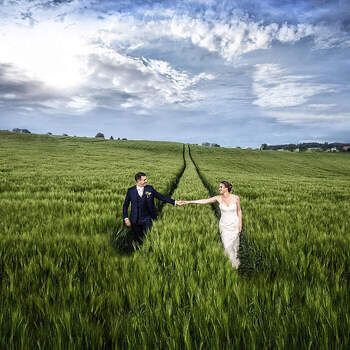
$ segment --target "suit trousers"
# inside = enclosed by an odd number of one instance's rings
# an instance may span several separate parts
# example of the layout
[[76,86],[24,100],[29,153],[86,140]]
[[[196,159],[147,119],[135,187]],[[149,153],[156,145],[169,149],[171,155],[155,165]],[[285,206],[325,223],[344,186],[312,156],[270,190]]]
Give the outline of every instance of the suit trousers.
[[152,221],[151,217],[141,217],[143,218],[139,218],[136,223],[132,223],[132,228],[135,236],[135,240],[139,243],[142,243],[142,241],[146,232],[151,230],[152,225]]

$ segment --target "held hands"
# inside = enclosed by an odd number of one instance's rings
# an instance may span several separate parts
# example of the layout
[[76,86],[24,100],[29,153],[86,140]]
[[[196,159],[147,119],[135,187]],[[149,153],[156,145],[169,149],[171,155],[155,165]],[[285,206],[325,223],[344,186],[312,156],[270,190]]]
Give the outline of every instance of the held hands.
[[176,204],[180,206],[182,206],[189,203],[186,202],[188,201],[177,201]]

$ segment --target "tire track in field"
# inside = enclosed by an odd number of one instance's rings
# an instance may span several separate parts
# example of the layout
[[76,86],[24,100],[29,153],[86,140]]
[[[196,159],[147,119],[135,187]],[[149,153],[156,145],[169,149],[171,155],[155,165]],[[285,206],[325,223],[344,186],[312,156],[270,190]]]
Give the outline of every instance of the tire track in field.
[[[129,254],[135,251],[135,248],[133,240],[133,233],[132,229],[127,227],[122,224],[122,226],[118,226],[111,236],[110,240],[111,244],[115,251],[122,254]],[[166,193],[167,197],[171,197],[177,188],[186,168],[185,145],[184,143],[183,146],[182,154],[183,160],[183,165],[173,181],[170,184]],[[161,217],[162,210],[165,204],[165,203],[159,200],[157,205],[158,213],[158,217]]]
[[[183,149],[182,153],[183,161],[183,165],[181,169],[174,179],[171,183],[168,190],[167,195],[169,197],[171,197],[175,191],[178,186],[181,179],[185,171],[186,167],[185,147],[185,144],[183,144]],[[159,215],[160,215],[164,205],[165,205],[165,203],[161,201],[159,201],[158,208]]]
[[[244,275],[249,275],[253,272],[258,270],[262,264],[262,258],[258,251],[257,253],[255,246],[248,238],[245,232],[243,230],[240,234],[240,239],[238,256],[240,260],[240,265],[238,269],[239,274]],[[195,168],[198,175],[204,186],[212,197],[217,195],[217,192],[214,188],[206,179],[201,172],[199,168],[193,158],[191,152],[189,144],[188,146],[189,156]],[[217,203],[212,203],[211,206],[214,213],[219,221],[221,215],[219,207]]]

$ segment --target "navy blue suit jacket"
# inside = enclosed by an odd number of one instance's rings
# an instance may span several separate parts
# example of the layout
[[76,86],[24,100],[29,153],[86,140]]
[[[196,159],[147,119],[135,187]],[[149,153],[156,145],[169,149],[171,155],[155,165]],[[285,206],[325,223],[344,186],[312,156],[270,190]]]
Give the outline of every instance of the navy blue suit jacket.
[[[136,185],[129,188],[126,195],[125,201],[123,207],[123,215],[124,219],[128,217],[133,224],[137,221],[137,198],[138,194],[137,190]],[[150,185],[146,185],[144,188],[144,193],[146,196],[146,203],[150,212],[152,219],[156,219],[158,214],[154,202],[154,197],[162,201],[175,205],[175,200],[163,195],[159,193]],[[131,208],[130,217],[128,214],[128,209],[131,201]]]

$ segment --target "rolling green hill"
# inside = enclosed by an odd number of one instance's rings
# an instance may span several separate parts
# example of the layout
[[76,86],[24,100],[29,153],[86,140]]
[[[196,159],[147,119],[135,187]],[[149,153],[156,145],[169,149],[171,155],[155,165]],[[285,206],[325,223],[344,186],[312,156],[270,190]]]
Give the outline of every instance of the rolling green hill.
[[[102,140],[87,138],[18,134],[0,131],[0,295],[1,304],[0,325],[0,348],[12,349],[115,348],[170,348],[174,349],[223,348],[273,348],[332,349],[349,348],[350,225],[349,218],[350,200],[350,159],[348,154],[310,153],[293,153],[200,147],[166,142]],[[131,252],[122,249],[127,231],[123,228],[122,205],[127,188],[134,184],[133,176],[138,171],[144,171],[152,185],[160,192],[178,200],[206,198],[217,194],[220,181],[227,180],[233,183],[233,192],[240,196],[243,215],[243,230],[240,249],[241,265],[237,272],[224,254],[218,230],[217,208],[206,205],[176,207],[165,205],[151,232],[145,237],[144,244]]]

